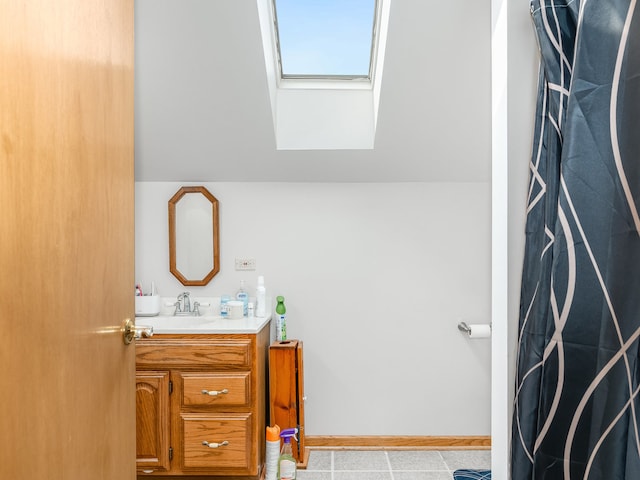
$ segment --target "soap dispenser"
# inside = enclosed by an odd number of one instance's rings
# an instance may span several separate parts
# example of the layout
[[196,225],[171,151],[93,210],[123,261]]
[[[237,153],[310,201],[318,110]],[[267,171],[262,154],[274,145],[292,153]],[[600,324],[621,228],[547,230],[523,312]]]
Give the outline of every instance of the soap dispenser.
[[241,279],[240,283],[240,287],[236,294],[236,300],[242,301],[243,303],[243,316],[247,317],[248,311],[248,304],[249,296],[245,288],[245,281]]

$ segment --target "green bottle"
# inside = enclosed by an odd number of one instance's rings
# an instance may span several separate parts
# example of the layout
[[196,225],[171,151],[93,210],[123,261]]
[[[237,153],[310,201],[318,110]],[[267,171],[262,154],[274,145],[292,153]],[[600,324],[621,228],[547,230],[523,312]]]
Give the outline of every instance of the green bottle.
[[287,339],[286,326],[286,308],[284,304],[284,296],[278,296],[276,300],[277,300],[276,313],[276,341],[283,341]]

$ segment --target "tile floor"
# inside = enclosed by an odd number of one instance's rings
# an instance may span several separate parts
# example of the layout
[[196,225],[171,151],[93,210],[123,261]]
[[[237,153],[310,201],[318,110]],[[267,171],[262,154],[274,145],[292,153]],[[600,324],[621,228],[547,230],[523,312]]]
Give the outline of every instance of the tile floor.
[[490,450],[449,450],[445,451],[403,450],[378,450],[374,451],[360,450],[311,450],[307,468],[298,470],[297,480],[451,480],[453,471],[460,468],[485,469],[490,469]]

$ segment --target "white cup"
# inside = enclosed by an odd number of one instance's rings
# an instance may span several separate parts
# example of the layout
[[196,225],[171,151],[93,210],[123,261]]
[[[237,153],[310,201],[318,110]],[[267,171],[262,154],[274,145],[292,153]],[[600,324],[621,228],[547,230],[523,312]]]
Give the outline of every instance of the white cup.
[[232,300],[232,301],[227,302],[228,314],[228,318],[233,319],[239,319],[243,318],[244,306],[243,302],[241,301]]

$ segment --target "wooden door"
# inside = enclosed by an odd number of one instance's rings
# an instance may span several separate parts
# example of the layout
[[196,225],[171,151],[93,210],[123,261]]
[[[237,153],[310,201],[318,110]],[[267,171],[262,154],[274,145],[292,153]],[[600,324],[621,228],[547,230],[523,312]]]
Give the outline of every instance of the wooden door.
[[30,0],[26,1],[0,0],[0,366],[0,478],[15,480],[133,480],[135,476],[135,346],[124,346],[121,329],[124,319],[133,316],[134,183],[133,164],[133,0]]

